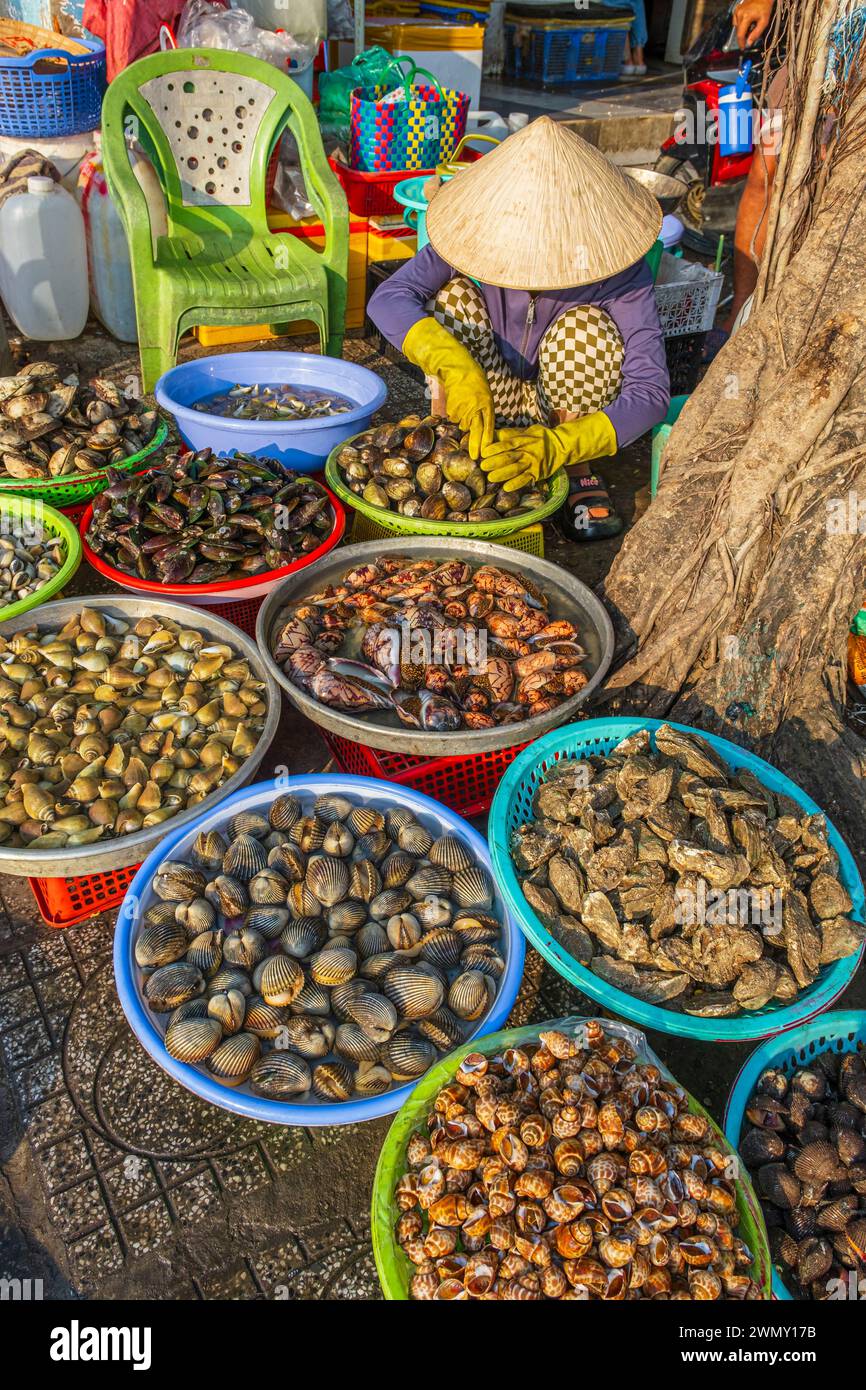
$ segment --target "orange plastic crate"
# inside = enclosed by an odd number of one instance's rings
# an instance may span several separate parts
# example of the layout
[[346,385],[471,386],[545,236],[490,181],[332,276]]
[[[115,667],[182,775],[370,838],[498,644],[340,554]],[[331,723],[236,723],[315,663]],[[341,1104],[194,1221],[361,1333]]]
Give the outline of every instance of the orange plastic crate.
[[340,770],[352,774],[379,778],[422,792],[463,815],[471,817],[487,813],[498,785],[509,764],[527,744],[523,743],[498,750],[478,754],[432,759],[379,750],[344,739],[329,732],[319,730]]
[[111,870],[103,874],[86,875],[78,878],[30,878],[29,882],[41,915],[48,926],[59,929],[70,927],[120,905],[140,865]]

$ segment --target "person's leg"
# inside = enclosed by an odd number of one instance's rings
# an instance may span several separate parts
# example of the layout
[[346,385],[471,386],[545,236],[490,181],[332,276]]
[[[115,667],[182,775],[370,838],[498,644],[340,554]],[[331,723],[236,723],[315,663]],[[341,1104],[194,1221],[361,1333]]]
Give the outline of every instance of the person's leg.
[[634,12],[634,19],[630,31],[631,61],[639,75],[646,70],[645,55],[645,48],[648,41],[648,30],[645,9],[645,0],[629,0],[630,5]]
[[733,256],[733,298],[724,328],[730,333],[737,315],[756,287],[758,276],[758,268],[763,252],[767,229],[767,220],[777,160],[775,154],[764,146],[759,146],[756,150],[747,176],[736,219]]
[[[535,405],[533,383],[525,382],[513,375],[497,347],[486,305],[481,290],[467,277],[457,276],[442,288],[428,306],[436,320],[467,348],[485,373],[492,393],[498,426],[524,426],[537,421],[539,417]],[[430,398],[434,413],[443,413],[441,406],[437,412],[435,398]]]

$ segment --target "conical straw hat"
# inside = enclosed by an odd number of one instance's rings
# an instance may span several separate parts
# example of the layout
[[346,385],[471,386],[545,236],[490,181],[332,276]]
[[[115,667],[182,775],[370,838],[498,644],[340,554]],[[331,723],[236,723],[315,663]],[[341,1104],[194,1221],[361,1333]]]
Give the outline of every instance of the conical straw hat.
[[450,266],[479,281],[505,288],[536,291],[564,289],[601,280],[628,268],[645,255],[658,237],[663,214],[655,198],[568,127],[545,116],[535,120],[436,191],[427,213],[427,234],[435,250]]

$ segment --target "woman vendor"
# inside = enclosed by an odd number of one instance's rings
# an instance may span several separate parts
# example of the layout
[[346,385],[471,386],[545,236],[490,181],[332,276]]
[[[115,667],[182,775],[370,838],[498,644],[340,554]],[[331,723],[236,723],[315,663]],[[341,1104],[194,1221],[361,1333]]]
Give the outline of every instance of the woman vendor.
[[611,455],[664,419],[669,402],[669,380],[651,273],[643,258],[658,237],[661,209],[649,194],[565,125],[542,116],[436,191],[427,212],[428,245],[379,287],[369,302],[369,315],[387,339],[444,388],[447,415],[469,434],[469,451],[494,484],[515,491],[567,467],[571,472],[571,493],[559,519],[565,534],[576,540],[615,535],[622,526],[601,479],[585,465]]

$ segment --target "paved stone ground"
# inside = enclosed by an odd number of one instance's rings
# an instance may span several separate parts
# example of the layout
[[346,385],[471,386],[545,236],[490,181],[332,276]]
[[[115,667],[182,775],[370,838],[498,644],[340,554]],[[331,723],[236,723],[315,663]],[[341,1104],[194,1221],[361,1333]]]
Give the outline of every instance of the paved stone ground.
[[[0,1277],[42,1278],[46,1297],[66,1299],[373,1299],[379,1294],[369,1241],[369,1201],[375,1162],[389,1122],[315,1130],[286,1129],[242,1120],[201,1102],[171,1081],[146,1055],[125,1022],[115,991],[111,960],[114,912],[64,932],[42,926],[26,881],[0,875]],[[679,1078],[720,1118],[729,1087],[748,1048],[710,1047],[654,1036],[650,1041]],[[513,1023],[595,1011],[595,1007],[553,974],[531,951]],[[324,769],[328,752],[310,726],[285,710],[279,735],[260,772],[266,778],[279,763],[300,771]],[[648,503],[649,453],[645,446],[627,451],[608,472],[618,504],[628,523]],[[555,539],[551,527],[547,553],[591,584],[606,571],[617,543],[575,547]],[[135,368],[134,358],[96,332],[72,347],[81,371],[109,369],[119,379]],[[398,410],[420,405],[420,393],[410,379],[360,341],[352,341],[346,353],[384,372]],[[75,592],[97,593],[106,586],[85,569],[76,580]],[[849,1002],[865,1002],[862,984]]]

